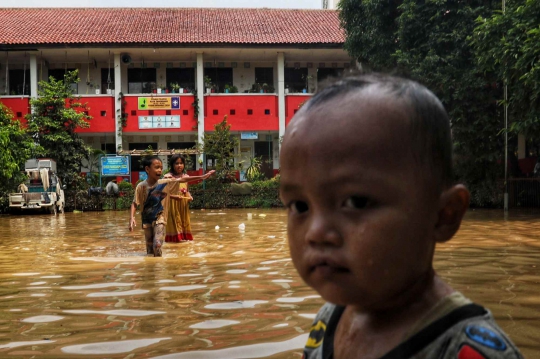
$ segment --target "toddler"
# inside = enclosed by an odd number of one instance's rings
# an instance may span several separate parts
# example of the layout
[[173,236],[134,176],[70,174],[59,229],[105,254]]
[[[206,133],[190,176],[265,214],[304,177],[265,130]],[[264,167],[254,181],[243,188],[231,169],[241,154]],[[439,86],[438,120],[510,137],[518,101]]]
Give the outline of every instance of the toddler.
[[288,236],[292,260],[301,277],[327,301],[315,318],[304,352],[305,359],[341,358],[382,359],[469,359],[522,358],[518,350],[496,323],[488,310],[472,302],[447,284],[433,270],[435,244],[450,240],[458,230],[469,203],[469,191],[462,185],[453,183],[451,135],[448,116],[440,101],[429,90],[415,82],[390,76],[372,74],[346,78],[332,84],[318,93],[300,109],[286,130],[281,151],[281,198],[288,210]]

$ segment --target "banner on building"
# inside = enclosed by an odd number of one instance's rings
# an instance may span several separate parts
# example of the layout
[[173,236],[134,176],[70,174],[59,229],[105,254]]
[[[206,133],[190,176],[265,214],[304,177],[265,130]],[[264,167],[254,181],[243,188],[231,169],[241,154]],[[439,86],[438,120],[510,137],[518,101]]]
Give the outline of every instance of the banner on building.
[[241,139],[245,140],[254,139],[258,139],[258,132],[242,132],[241,135]]
[[162,129],[167,128],[169,129],[174,128],[178,129],[181,127],[180,120],[180,116],[168,116],[162,115],[164,116],[139,116],[139,129]]
[[128,156],[102,156],[101,159],[101,176],[125,176],[130,175],[130,172]]
[[138,110],[163,110],[180,109],[180,102],[179,97],[138,97]]

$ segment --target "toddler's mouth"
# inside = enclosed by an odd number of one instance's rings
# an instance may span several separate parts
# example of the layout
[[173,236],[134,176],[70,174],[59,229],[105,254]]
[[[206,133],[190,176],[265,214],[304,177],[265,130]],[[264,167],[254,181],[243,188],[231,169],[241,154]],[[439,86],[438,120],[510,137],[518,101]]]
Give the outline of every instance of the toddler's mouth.
[[321,260],[316,263],[310,267],[310,272],[321,275],[324,277],[329,276],[335,274],[349,273],[350,272],[347,268],[337,264],[337,263],[325,260]]

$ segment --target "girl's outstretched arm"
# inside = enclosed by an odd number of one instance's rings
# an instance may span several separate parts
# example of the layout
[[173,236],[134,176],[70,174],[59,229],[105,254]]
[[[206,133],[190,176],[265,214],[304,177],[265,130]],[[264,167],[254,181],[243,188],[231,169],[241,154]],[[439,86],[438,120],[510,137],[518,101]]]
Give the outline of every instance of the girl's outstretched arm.
[[215,173],[215,170],[212,170],[207,173],[201,176],[187,176],[175,179],[175,180],[179,182],[184,183],[201,180],[207,179],[208,178]]

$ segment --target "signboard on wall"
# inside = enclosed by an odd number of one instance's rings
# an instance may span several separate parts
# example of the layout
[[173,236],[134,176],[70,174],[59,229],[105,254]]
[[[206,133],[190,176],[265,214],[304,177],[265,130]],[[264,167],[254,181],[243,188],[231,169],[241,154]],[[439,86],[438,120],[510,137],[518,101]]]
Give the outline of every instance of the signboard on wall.
[[241,135],[241,139],[243,140],[258,139],[258,133],[256,132],[242,132]]
[[139,129],[148,129],[179,128],[181,127],[180,119],[180,115],[172,116],[167,116],[163,115],[161,116],[139,116],[138,121]]
[[180,101],[179,97],[138,97],[138,110],[163,110],[180,109]]
[[101,176],[125,176],[130,175],[130,172],[128,156],[102,156],[101,159]]

